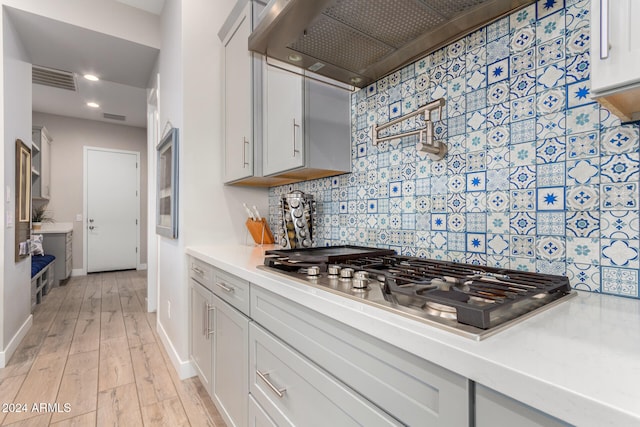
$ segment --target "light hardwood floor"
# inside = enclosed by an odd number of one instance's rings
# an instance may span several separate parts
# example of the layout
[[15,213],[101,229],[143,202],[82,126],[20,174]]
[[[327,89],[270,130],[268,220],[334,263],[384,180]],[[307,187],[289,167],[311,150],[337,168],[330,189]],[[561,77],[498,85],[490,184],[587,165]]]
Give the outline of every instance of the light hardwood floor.
[[[0,425],[23,426],[208,426],[224,427],[224,423],[207,393],[196,377],[180,381],[156,332],[155,314],[145,312],[146,280],[145,272],[129,271],[125,272],[103,273],[71,278],[65,286],[54,288],[35,309],[32,327],[6,367],[0,370],[0,400],[2,404],[26,405],[27,412],[15,412],[16,407],[3,407],[14,412],[0,412]],[[58,407],[43,407],[39,405],[58,403]]]

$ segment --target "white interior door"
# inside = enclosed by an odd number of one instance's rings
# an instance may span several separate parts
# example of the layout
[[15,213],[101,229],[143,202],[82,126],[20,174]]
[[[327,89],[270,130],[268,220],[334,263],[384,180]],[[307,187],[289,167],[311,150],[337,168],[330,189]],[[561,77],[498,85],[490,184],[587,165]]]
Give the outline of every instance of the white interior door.
[[139,153],[86,148],[86,162],[87,240],[87,272],[94,272],[131,269],[137,268],[138,221],[139,203],[138,188],[139,184],[138,163]]

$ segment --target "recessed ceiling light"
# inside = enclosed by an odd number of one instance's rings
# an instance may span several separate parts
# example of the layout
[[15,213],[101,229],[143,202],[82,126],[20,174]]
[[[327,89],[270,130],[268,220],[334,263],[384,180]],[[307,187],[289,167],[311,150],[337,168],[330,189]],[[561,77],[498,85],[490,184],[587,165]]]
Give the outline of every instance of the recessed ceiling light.
[[99,78],[97,76],[90,74],[86,74],[85,73],[84,78],[90,81],[99,81]]
[[87,105],[88,106],[92,108],[98,108],[101,106],[97,103],[93,102],[88,102]]

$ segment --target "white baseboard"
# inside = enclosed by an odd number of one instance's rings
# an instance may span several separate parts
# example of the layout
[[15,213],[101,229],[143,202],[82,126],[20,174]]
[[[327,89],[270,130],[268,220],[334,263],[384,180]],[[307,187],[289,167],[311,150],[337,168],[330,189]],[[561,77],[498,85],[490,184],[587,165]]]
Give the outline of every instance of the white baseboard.
[[72,269],[71,275],[72,277],[79,276],[83,276],[87,275],[87,271],[82,268],[78,269]]
[[146,263],[144,264],[139,264],[137,268],[137,270],[147,270],[147,265]]
[[33,315],[30,314],[26,320],[8,344],[5,350],[0,353],[0,368],[4,368],[11,357],[31,327],[33,322]]
[[196,371],[190,360],[184,361],[181,359],[163,327],[159,319],[157,321],[157,326],[158,334],[167,352],[178,375],[181,380],[192,377],[196,375]]

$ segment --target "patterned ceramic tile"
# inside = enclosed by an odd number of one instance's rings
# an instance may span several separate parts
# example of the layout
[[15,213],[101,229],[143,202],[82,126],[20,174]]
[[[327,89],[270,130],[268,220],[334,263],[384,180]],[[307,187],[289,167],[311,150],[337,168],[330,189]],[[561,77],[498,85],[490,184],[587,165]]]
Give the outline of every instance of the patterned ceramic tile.
[[567,209],[571,211],[586,211],[598,209],[599,205],[599,186],[583,185],[577,186],[567,187],[566,196]]
[[536,131],[538,139],[545,139],[557,137],[561,137],[565,135],[566,127],[565,111],[560,111],[560,112],[539,116],[537,119],[537,126]]
[[603,211],[601,215],[601,235],[603,238],[614,239],[638,239],[640,227],[638,219],[639,213],[635,210],[630,211]]
[[510,193],[510,205],[509,209],[513,212],[518,211],[534,211],[536,205],[535,190],[512,190]]
[[637,126],[619,126],[612,128],[603,130],[601,133],[600,143],[602,154],[619,154],[631,152],[637,152],[639,148],[639,134]]
[[563,237],[555,236],[539,236],[536,241],[536,258],[551,261],[557,261],[564,260],[566,255],[565,240]]
[[537,80],[537,92],[542,92],[552,88],[559,87],[565,84],[565,70],[563,65],[559,63],[554,64],[542,68],[538,68],[536,76]]
[[565,235],[565,212],[559,211],[541,211],[537,213],[537,235],[554,235],[561,236]]
[[536,163],[552,163],[564,161],[565,157],[565,137],[556,137],[554,138],[550,138],[537,141],[536,158]]
[[535,110],[536,104],[534,95],[514,100],[511,101],[511,121],[513,122],[531,118],[535,117]]
[[509,255],[509,242],[505,236],[498,234],[486,234],[486,250],[487,254],[494,255],[502,255],[504,256]]
[[600,292],[600,267],[587,264],[577,264],[567,262],[567,276],[572,287],[572,288],[582,290],[594,292]]
[[601,208],[604,210],[637,210],[639,197],[638,194],[638,183],[618,183],[616,184],[603,184],[600,186],[601,198]]
[[580,237],[597,237],[600,233],[600,221],[598,212],[592,211],[577,211],[575,212],[567,212],[566,223],[566,232],[567,236]]
[[520,74],[510,81],[510,95],[511,99],[520,98],[530,95],[536,92],[536,74],[532,72]]
[[550,15],[554,14],[558,12],[563,12],[564,4],[564,0],[541,0],[536,2],[537,8],[537,17],[540,22],[544,23],[547,21],[540,19]]
[[638,297],[638,271],[625,268],[617,268],[603,267],[601,275],[602,279],[601,286],[602,293],[607,293],[632,297]]
[[602,265],[607,266],[633,268],[638,269],[640,265],[639,264],[640,242],[637,240],[621,240],[601,239],[601,251],[602,255],[601,260]]
[[589,133],[575,134],[568,137],[567,158],[570,159],[596,157],[599,153],[598,132],[587,132]]
[[590,7],[589,0],[580,0],[571,5],[567,4],[565,22],[566,20],[566,29],[570,31],[586,26],[590,25]]
[[536,136],[536,119],[532,118],[533,119],[529,119],[511,123],[510,133],[511,135],[511,142],[515,144],[525,142],[531,141],[535,140]]
[[537,167],[537,186],[540,187],[564,186],[565,182],[565,162],[557,162],[555,163],[539,164]]
[[560,111],[565,108],[566,99],[566,95],[564,90],[560,88],[554,88],[547,91],[544,91],[537,94],[537,109],[538,113],[543,115]]
[[567,178],[567,185],[594,184],[599,180],[599,168],[598,159],[581,159],[583,160],[569,161],[566,162]]
[[487,169],[496,169],[507,168],[509,165],[509,147],[501,147],[499,148],[493,148],[487,152]]
[[536,10],[535,5],[530,5],[511,15],[510,18],[510,28],[515,30],[528,25],[535,24],[536,20]]
[[509,82],[503,81],[488,86],[487,93],[487,104],[492,105],[499,104],[509,100],[509,95],[510,91],[508,83]]
[[599,265],[600,261],[600,240],[597,238],[590,238],[568,237],[566,239],[566,258],[567,262],[584,264]]
[[510,145],[510,166],[520,166],[531,165],[535,164],[536,152],[536,143],[533,141],[524,143]]
[[537,188],[537,209],[540,211],[546,211],[553,210],[553,211],[565,209],[565,187],[550,187],[548,188]]
[[493,233],[503,235],[509,234],[510,222],[509,212],[488,212],[487,215],[487,233]]
[[557,37],[557,38],[541,44],[536,47],[536,63],[537,67],[543,67],[548,65],[565,59],[565,41],[564,37]]
[[510,244],[511,254],[514,257],[535,257],[535,238],[528,236],[516,236],[512,235]]
[[590,76],[589,70],[590,68],[590,57],[589,52],[585,52],[580,54],[572,56],[567,58],[566,67],[566,78],[567,84],[583,80],[588,80]]
[[590,30],[588,26],[585,26],[568,32],[566,44],[567,52],[567,56],[571,56],[582,53],[588,51],[591,42],[590,35]]
[[534,69],[535,65],[535,61],[534,59],[536,54],[534,49],[532,48],[525,51],[517,53],[512,54],[510,58],[510,73],[511,77],[526,73]]
[[517,212],[511,214],[510,219],[510,233],[520,235],[531,235],[535,234],[536,224],[536,217],[535,213],[531,212]]

